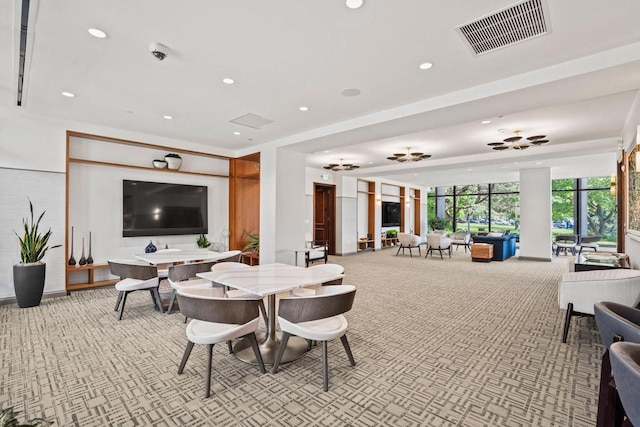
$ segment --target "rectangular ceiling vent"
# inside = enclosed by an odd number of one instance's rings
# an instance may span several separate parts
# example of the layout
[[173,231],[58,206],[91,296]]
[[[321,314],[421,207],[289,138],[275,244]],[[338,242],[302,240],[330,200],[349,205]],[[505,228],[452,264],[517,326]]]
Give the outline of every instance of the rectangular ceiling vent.
[[482,54],[548,33],[548,26],[545,20],[545,14],[543,9],[542,0],[525,0],[472,22],[459,27],[457,29],[477,55]]
[[251,113],[246,114],[233,119],[229,122],[241,125],[256,129],[260,129],[265,126],[269,124],[273,123],[273,121],[259,116]]

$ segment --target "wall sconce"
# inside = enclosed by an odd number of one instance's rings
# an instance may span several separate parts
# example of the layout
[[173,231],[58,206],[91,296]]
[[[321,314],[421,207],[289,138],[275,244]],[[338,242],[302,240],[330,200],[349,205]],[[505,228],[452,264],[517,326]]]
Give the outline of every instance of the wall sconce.
[[616,174],[612,174],[610,180],[611,178],[610,185],[610,193],[611,195],[615,195],[616,193]]

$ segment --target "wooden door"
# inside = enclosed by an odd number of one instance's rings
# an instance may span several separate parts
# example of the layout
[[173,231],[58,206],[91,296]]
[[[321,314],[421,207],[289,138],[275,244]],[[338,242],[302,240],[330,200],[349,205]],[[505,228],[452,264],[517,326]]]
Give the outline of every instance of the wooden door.
[[329,250],[329,254],[335,254],[335,238],[336,234],[335,225],[336,210],[335,207],[336,200],[335,195],[335,186],[331,185],[321,184],[316,183],[314,190],[314,241],[328,241]]

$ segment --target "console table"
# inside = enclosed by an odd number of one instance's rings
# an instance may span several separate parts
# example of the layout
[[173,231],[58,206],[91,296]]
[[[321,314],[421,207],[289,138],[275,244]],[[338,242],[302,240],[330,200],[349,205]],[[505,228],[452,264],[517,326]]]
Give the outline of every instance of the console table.
[[628,255],[621,253],[593,252],[579,254],[574,265],[574,272],[594,270],[619,269],[629,269],[630,267],[629,259]]

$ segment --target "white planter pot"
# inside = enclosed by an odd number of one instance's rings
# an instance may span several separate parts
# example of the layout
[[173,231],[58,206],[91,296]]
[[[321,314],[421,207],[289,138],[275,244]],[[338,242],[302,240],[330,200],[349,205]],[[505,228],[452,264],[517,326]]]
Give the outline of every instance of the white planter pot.
[[177,170],[180,168],[182,162],[182,158],[170,157],[165,157],[165,162],[166,160],[168,169]]

